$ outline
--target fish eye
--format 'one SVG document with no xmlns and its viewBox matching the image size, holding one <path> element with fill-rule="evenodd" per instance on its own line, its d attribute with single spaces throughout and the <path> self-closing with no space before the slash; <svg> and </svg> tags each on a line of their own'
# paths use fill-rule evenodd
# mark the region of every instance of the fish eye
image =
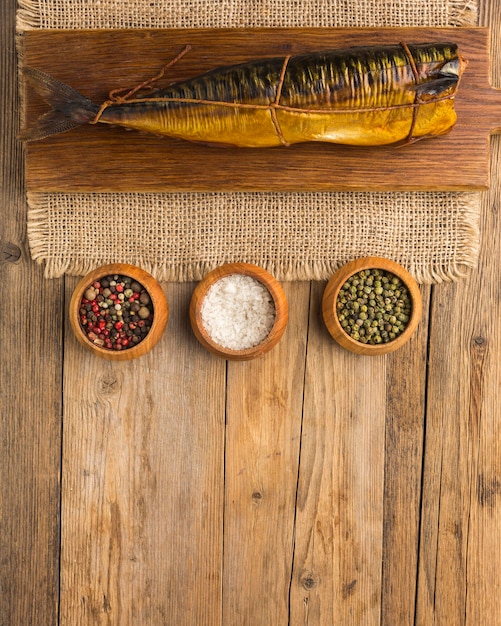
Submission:
<svg viewBox="0 0 501 626">
<path fill-rule="evenodd" d="M 456 58 L 447 62 L 441 67 L 439 71 L 440 75 L 447 75 L 458 76 L 459 73 L 460 63 L 458 58 Z"/>
</svg>

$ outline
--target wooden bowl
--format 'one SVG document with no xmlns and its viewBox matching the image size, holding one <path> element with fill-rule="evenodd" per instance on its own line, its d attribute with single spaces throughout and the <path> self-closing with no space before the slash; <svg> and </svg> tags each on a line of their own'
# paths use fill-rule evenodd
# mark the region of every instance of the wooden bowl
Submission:
<svg viewBox="0 0 501 626">
<path fill-rule="evenodd" d="M 407 341 L 415 331 L 422 315 L 422 300 L 418 285 L 406 269 L 397 263 L 388 259 L 377 257 L 365 257 L 348 263 L 339 269 L 330 279 L 324 292 L 322 304 L 322 314 L 327 329 L 333 338 L 344 348 L 357 354 L 370 355 L 379 355 L 388 353 L 398 349 Z M 351 277 L 361 271 L 369 269 L 380 269 L 391 273 L 401 279 L 407 288 L 411 298 L 412 305 L 410 318 L 404 330 L 394 339 L 387 343 L 375 344 L 365 344 L 349 336 L 342 327 L 337 315 L 336 304 L 339 292 L 344 283 Z"/>
<path fill-rule="evenodd" d="M 288 306 L 286 296 L 280 283 L 267 271 L 255 265 L 246 263 L 230 263 L 219 267 L 208 273 L 196 287 L 192 296 L 189 313 L 193 331 L 199 342 L 209 351 L 218 356 L 229 360 L 242 361 L 253 359 L 266 353 L 276 345 L 285 331 L 288 320 Z M 202 307 L 206 296 L 209 290 L 216 282 L 225 277 L 239 274 L 249 276 L 263 284 L 268 290 L 273 300 L 275 308 L 275 321 L 269 333 L 263 341 L 255 346 L 243 349 L 231 349 L 222 346 L 211 337 L 204 326 L 202 316 Z"/>
<path fill-rule="evenodd" d="M 119 361 L 130 360 L 146 354 L 159 341 L 165 330 L 168 318 L 168 304 L 164 293 L 160 285 L 155 278 L 145 271 L 133 265 L 116 263 L 102 266 L 90 272 L 79 281 L 71 297 L 69 308 L 69 318 L 72 329 L 79 343 L 94 354 L 108 360 Z M 121 350 L 116 350 L 96 345 L 88 338 L 80 324 L 79 315 L 82 299 L 87 289 L 92 283 L 110 275 L 117 275 L 128 276 L 142 285 L 149 294 L 153 308 L 153 319 L 151 327 L 146 336 L 135 346 Z"/>
</svg>

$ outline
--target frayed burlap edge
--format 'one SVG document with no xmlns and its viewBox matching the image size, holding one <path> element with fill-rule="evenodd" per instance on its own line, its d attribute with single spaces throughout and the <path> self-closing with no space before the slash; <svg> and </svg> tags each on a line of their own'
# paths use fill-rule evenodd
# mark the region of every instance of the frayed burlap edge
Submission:
<svg viewBox="0 0 501 626">
<path fill-rule="evenodd" d="M 22 33 L 22 31 L 40 28 L 41 24 L 41 18 L 40 11 L 37 10 L 38 4 L 35 0 L 18 0 L 18 8 L 16 18 L 16 26 L 18 33 Z"/>
<path fill-rule="evenodd" d="M 115 251 L 107 255 L 95 254 L 91 256 L 62 251 L 50 237 L 52 214 L 51 202 L 55 194 L 28 193 L 29 210 L 27 227 L 30 250 L 33 260 L 44 265 L 45 278 L 57 278 L 64 274 L 83 275 L 98 266 L 113 262 L 133 263 L 142 267 L 161 281 L 183 282 L 200 280 L 207 272 L 227 262 L 238 261 L 253 263 L 264 267 L 280 280 L 327 280 L 338 267 L 353 259 L 348 250 L 344 250 L 344 255 L 337 255 L 334 248 L 330 258 L 310 260 L 295 257 L 286 250 L 277 258 L 268 258 L 251 246 L 243 253 L 234 252 L 239 242 L 228 241 L 226 248 L 217 250 L 216 256 L 212 255 L 210 261 L 203 260 L 205 247 L 193 251 L 193 260 L 172 261 L 176 250 L 167 251 L 164 260 L 159 262 L 156 254 L 150 255 L 148 250 L 134 254 L 129 251 L 122 257 Z M 481 193 L 459 193 L 449 195 L 455 206 L 456 221 L 458 225 L 451 258 L 431 248 L 425 259 L 414 253 L 414 246 L 399 246 L 385 252 L 375 238 L 373 249 L 370 243 L 363 246 L 363 253 L 355 256 L 383 256 L 391 258 L 406 267 L 418 283 L 427 284 L 454 281 L 466 276 L 476 266 L 480 245 L 480 213 Z M 76 194 L 74 198 L 65 193 L 65 198 L 78 205 L 81 201 Z M 432 201 L 437 195 L 430 191 Z M 421 224 L 421 232 L 427 224 Z M 259 199 L 260 193 L 252 194 Z M 90 232 L 87 228 L 87 238 Z"/>
<path fill-rule="evenodd" d="M 448 25 L 456 27 L 465 27 L 478 25 L 478 3 L 474 0 L 450 0 L 450 4 L 451 14 Z"/>
</svg>

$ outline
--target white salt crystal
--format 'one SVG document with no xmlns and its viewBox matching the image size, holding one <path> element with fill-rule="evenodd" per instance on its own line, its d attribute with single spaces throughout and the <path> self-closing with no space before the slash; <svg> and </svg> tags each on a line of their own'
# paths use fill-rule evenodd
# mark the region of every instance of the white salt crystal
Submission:
<svg viewBox="0 0 501 626">
<path fill-rule="evenodd" d="M 275 307 L 273 299 L 268 289 L 259 281 L 249 276 L 241 274 L 233 274 L 221 278 L 210 287 L 205 297 L 201 310 L 202 322 L 205 329 L 213 341 L 226 348 L 240 350 L 254 347 L 260 343 L 267 337 L 275 322 Z"/>
</svg>

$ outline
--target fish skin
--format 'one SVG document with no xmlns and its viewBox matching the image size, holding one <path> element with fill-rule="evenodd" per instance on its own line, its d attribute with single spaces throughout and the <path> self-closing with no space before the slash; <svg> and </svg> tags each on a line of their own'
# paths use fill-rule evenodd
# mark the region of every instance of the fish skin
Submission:
<svg viewBox="0 0 501 626">
<path fill-rule="evenodd" d="M 107 102 L 96 115 L 96 105 L 86 106 L 93 111 L 94 121 L 207 144 L 259 148 L 317 141 L 366 146 L 383 145 L 415 140 L 448 132 L 455 125 L 454 97 L 466 63 L 459 55 L 455 43 L 442 43 L 356 47 L 257 60 L 212 70 L 204 74 L 134 98 Z M 46 83 L 44 97 L 60 112 L 72 119 L 69 103 L 67 111 L 59 100 L 54 106 Z M 76 108 L 84 124 L 90 114 L 81 113 L 86 99 L 81 95 L 82 100 Z"/>
</svg>

